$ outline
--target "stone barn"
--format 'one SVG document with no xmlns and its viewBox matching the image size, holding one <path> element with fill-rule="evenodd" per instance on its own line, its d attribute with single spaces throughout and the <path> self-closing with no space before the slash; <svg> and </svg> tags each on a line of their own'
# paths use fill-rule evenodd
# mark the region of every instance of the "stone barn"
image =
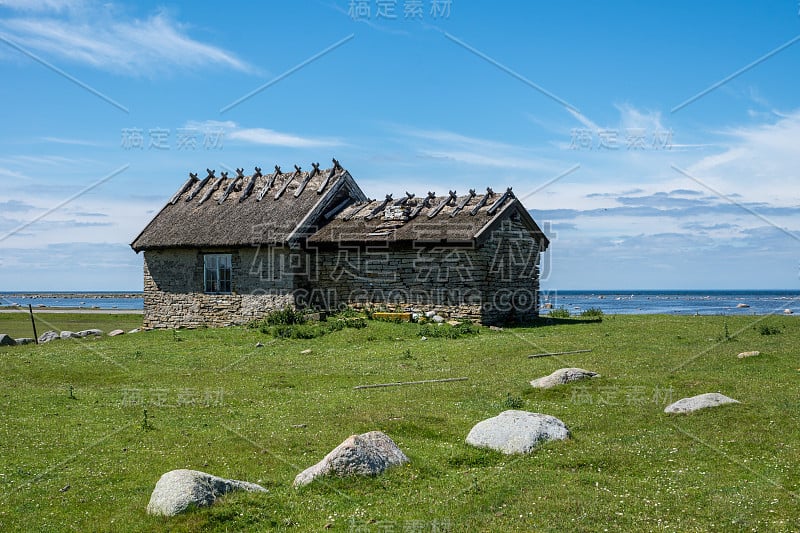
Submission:
<svg viewBox="0 0 800 533">
<path fill-rule="evenodd" d="M 334 159 L 332 168 L 322 170 L 316 163 L 308 173 L 295 165 L 294 171 L 284 172 L 277 165 L 272 173 L 263 174 L 258 166 L 249 177 L 239 168 L 234 176 L 209 170 L 204 178 L 192 175 L 130 245 L 137 252 L 144 252 L 144 327 L 165 328 L 232 325 L 259 319 L 274 310 L 289 306 L 331 312 L 348 306 L 362 309 L 424 312 L 433 310 L 446 317 L 495 324 L 529 320 L 539 314 L 539 262 L 550 242 L 511 190 L 496 194 L 490 187 L 484 192 L 415 195 L 408 193 L 398 198 L 368 199 L 348 171 Z"/>
</svg>

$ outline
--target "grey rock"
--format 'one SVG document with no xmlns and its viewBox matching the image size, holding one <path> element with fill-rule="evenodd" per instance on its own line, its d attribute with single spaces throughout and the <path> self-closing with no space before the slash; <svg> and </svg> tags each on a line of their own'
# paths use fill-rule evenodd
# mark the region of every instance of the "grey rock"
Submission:
<svg viewBox="0 0 800 533">
<path fill-rule="evenodd" d="M 706 408 L 732 403 L 739 403 L 738 401 L 718 393 L 706 393 L 699 395 L 681 399 L 671 404 L 664 409 L 664 413 L 687 413 Z"/>
<path fill-rule="evenodd" d="M 139 333 L 141 330 L 138 328 L 136 328 L 129 331 L 128 330 L 128 334 L 132 334 Z"/>
<path fill-rule="evenodd" d="M 0 346 L 13 346 L 17 344 L 17 342 L 10 336 L 6 334 L 0 334 Z"/>
<path fill-rule="evenodd" d="M 434 311 L 428 311 L 424 313 L 424 316 L 429 319 L 434 317 L 435 315 L 436 317 L 436 312 Z"/>
<path fill-rule="evenodd" d="M 117 329 L 110 331 L 108 334 L 108 336 L 115 336 L 122 335 L 125 333 L 124 330 L 118 329 Z"/>
<path fill-rule="evenodd" d="M 38 339 L 38 343 L 41 344 L 49 342 L 56 339 L 61 338 L 58 332 L 50 330 L 40 335 Z"/>
<path fill-rule="evenodd" d="M 19 338 L 17 339 L 16 340 L 16 344 L 19 345 L 24 345 L 34 343 L 36 342 L 36 339 L 32 338 Z"/>
<path fill-rule="evenodd" d="M 75 338 L 79 338 L 80 336 L 78 333 L 70 331 L 62 331 L 60 334 L 60 338 L 63 339 Z"/>
<path fill-rule="evenodd" d="M 78 336 L 82 337 L 93 336 L 101 336 L 103 333 L 103 331 L 98 329 L 86 329 L 88 330 L 84 330 L 77 332 Z"/>
<path fill-rule="evenodd" d="M 438 323 L 444 323 L 445 321 L 446 320 L 442 317 L 438 315 L 434 315 L 431 319 L 433 322 Z"/>
<path fill-rule="evenodd" d="M 297 487 L 307 485 L 320 476 L 333 475 L 342 477 L 351 475 L 368 476 L 374 476 L 380 474 L 390 467 L 404 464 L 410 461 L 391 438 L 379 431 L 372 431 L 359 435 L 353 435 L 349 437 L 329 453 L 317 464 L 308 468 L 296 476 L 293 485 Z"/>
<path fill-rule="evenodd" d="M 536 379 L 529 383 L 536 388 L 550 388 L 571 382 L 589 378 L 600 377 L 598 373 L 578 368 L 562 368 L 547 376 Z"/>
<path fill-rule="evenodd" d="M 570 435 L 568 428 L 560 419 L 549 415 L 518 410 L 507 410 L 494 417 L 481 421 L 473 427 L 466 438 L 466 443 L 476 447 L 493 449 L 506 454 L 522 454 L 529 453 L 540 444 L 550 441 L 568 439 Z"/>
<path fill-rule="evenodd" d="M 787 315 L 789 315 L 793 314 L 793 310 L 788 308 L 786 309 L 784 309 L 783 313 Z"/>
<path fill-rule="evenodd" d="M 749 357 L 759 356 L 761 352 L 757 351 L 745 351 L 747 352 L 742 352 L 737 355 L 737 357 L 741 359 Z"/>
<path fill-rule="evenodd" d="M 146 509 L 148 514 L 155 515 L 174 516 L 183 512 L 193 506 L 201 507 L 213 504 L 218 497 L 236 490 L 242 490 L 250 492 L 267 492 L 267 490 L 259 485 L 242 481 L 225 479 L 195 470 L 181 469 L 165 473 L 157 482 Z"/>
</svg>

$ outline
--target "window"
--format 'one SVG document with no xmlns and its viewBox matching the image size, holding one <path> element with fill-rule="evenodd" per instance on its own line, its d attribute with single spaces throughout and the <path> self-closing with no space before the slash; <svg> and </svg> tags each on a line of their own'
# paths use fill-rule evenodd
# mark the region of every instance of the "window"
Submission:
<svg viewBox="0 0 800 533">
<path fill-rule="evenodd" d="M 231 260 L 231 254 L 208 254 L 204 256 L 204 289 L 206 293 L 228 293 L 232 292 L 231 273 L 232 275 Z"/>
</svg>

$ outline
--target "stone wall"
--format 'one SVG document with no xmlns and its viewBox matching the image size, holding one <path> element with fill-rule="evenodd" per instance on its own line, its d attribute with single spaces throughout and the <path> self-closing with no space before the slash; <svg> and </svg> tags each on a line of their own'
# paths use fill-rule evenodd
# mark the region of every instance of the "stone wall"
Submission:
<svg viewBox="0 0 800 533">
<path fill-rule="evenodd" d="M 317 253 L 314 285 L 326 288 L 327 302 L 312 302 L 313 307 L 328 308 L 348 306 L 360 309 L 423 312 L 433 310 L 446 317 L 473 320 L 487 325 L 530 320 L 538 315 L 538 276 L 539 248 L 520 222 L 508 220 L 502 224 L 478 246 L 447 247 L 431 244 L 400 245 L 391 242 L 367 247 L 342 247 L 337 250 Z"/>
<path fill-rule="evenodd" d="M 306 250 L 267 246 L 227 250 L 219 249 L 146 251 L 144 257 L 144 326 L 150 328 L 217 326 L 243 323 L 260 318 L 273 310 L 291 306 L 333 311 L 346 306 L 374 310 L 436 312 L 445 317 L 467 319 L 486 324 L 496 324 L 528 320 L 538 315 L 538 246 L 519 221 L 506 220 L 477 246 L 448 247 L 419 243 L 412 245 L 388 242 L 369 246 L 341 247 L 331 250 Z M 204 253 L 232 253 L 232 294 L 204 294 L 203 289 L 203 257 Z"/>
<path fill-rule="evenodd" d="M 213 327 L 244 323 L 261 317 L 273 310 L 282 308 L 293 304 L 291 279 L 274 279 L 267 270 L 272 266 L 273 257 L 279 259 L 286 254 L 282 249 L 271 249 L 271 257 L 264 258 L 257 247 L 234 251 L 226 250 L 187 250 L 179 249 L 148 251 L 144 253 L 144 305 L 143 326 L 147 328 L 168 328 L 209 326 Z M 203 253 L 232 253 L 232 292 L 228 294 L 205 294 L 203 284 Z"/>
</svg>

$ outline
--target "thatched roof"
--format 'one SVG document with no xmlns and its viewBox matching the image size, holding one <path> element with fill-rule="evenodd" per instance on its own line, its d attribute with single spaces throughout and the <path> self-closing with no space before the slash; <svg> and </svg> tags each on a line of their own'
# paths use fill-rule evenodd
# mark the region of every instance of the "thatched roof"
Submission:
<svg viewBox="0 0 800 533">
<path fill-rule="evenodd" d="M 299 171 L 297 167 L 289 172 L 279 173 L 279 166 L 274 173 L 262 175 L 259 168 L 249 176 L 245 176 L 242 169 L 237 169 L 237 175 L 231 177 L 224 171 L 218 177 L 214 171 L 207 170 L 208 176 L 200 180 L 194 173 L 130 245 L 136 251 L 155 249 L 189 247 L 230 247 L 260 244 L 287 244 L 307 233 L 312 225 L 327 217 L 333 217 L 336 209 L 342 209 L 351 203 L 367 199 L 348 172 L 334 160 L 334 167 L 324 170 L 317 170 L 318 164 L 311 172 Z"/>
<path fill-rule="evenodd" d="M 305 240 L 313 246 L 383 242 L 432 242 L 444 244 L 480 244 L 500 222 L 511 217 L 520 220 L 544 252 L 549 244 L 548 239 L 510 189 L 503 193 L 494 193 L 490 188 L 483 194 L 458 195 L 453 191 L 447 196 L 437 196 L 433 193 L 419 197 L 407 193 L 404 197 L 395 199 L 389 194 L 382 200 L 371 200 L 366 197 L 348 172 L 334 158 L 334 167 L 321 171 L 316 164 L 311 172 L 303 172 L 298 168 L 282 174 L 278 166 L 273 173 L 262 175 L 259 168 L 247 177 L 240 168 L 232 178 L 225 171 L 219 176 L 212 170 L 203 180 L 193 174 L 131 244 L 135 251 L 170 248 L 235 247 L 260 244 L 291 245 Z"/>
<path fill-rule="evenodd" d="M 422 197 L 407 195 L 403 198 L 395 199 L 388 195 L 385 199 L 357 203 L 345 209 L 318 230 L 308 239 L 309 243 L 320 244 L 375 242 L 431 242 L 451 244 L 480 244 L 502 220 L 517 216 L 544 251 L 549 245 L 548 239 L 510 189 L 500 195 L 488 189 L 484 194 L 457 195 L 453 190 L 448 196 L 436 196 L 432 193 Z"/>
</svg>

